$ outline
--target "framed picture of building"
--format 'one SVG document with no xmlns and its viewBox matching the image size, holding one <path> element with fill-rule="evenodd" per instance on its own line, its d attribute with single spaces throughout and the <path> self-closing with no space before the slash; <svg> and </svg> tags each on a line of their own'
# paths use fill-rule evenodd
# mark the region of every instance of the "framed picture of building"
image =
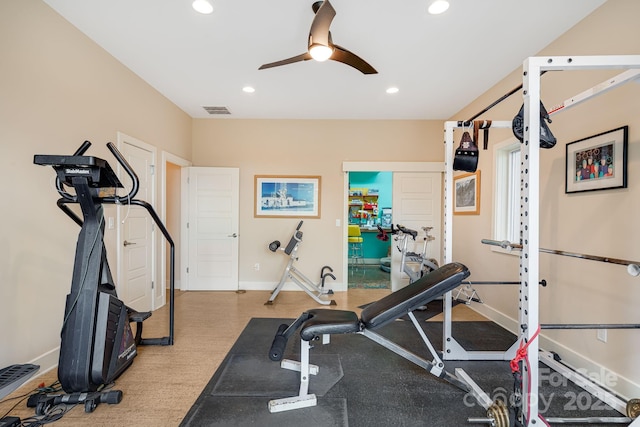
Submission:
<svg viewBox="0 0 640 427">
<path fill-rule="evenodd" d="M 255 206 L 254 217 L 274 218 L 278 217 L 307 218 L 320 218 L 321 188 L 321 176 L 294 176 L 272 175 L 256 175 L 254 188 L 255 194 Z"/>
</svg>

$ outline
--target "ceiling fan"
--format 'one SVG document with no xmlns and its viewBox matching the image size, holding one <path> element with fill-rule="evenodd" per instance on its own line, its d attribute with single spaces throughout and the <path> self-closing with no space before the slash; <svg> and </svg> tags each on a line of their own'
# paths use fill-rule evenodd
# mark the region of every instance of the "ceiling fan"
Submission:
<svg viewBox="0 0 640 427">
<path fill-rule="evenodd" d="M 308 51 L 303 54 L 279 61 L 262 65 L 258 68 L 260 70 L 312 59 L 319 61 L 323 61 L 328 59 L 340 62 L 355 68 L 365 74 L 377 74 L 377 72 L 371 65 L 355 54 L 340 46 L 333 43 L 330 31 L 330 25 L 336 14 L 335 10 L 328 0 L 314 2 L 312 6 L 315 16 L 310 29 L 308 40 Z"/>
</svg>

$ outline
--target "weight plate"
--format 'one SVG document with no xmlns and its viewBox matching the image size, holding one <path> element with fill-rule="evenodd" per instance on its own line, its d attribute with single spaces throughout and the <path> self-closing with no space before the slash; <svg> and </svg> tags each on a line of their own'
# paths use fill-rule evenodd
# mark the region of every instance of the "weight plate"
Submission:
<svg viewBox="0 0 640 427">
<path fill-rule="evenodd" d="M 627 416 L 633 419 L 637 418 L 640 414 L 640 399 L 636 398 L 632 399 L 631 399 L 627 402 L 626 409 Z"/>
<path fill-rule="evenodd" d="M 509 427 L 509 411 L 504 402 L 500 400 L 496 400 L 491 407 L 488 408 L 487 412 L 487 416 L 493 420 L 493 427 Z"/>
</svg>

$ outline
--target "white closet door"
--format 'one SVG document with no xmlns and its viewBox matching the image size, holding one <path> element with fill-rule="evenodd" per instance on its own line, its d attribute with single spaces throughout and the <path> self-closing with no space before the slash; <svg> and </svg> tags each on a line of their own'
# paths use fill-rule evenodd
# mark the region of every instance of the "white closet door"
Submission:
<svg viewBox="0 0 640 427">
<path fill-rule="evenodd" d="M 419 232 L 414 248 L 412 239 L 408 245 L 408 250 L 420 253 L 422 249 L 424 233 L 421 227 L 434 227 L 430 234 L 436 238 L 428 243 L 427 257 L 437 259 L 439 266 L 442 261 L 441 251 L 442 233 L 442 172 L 393 172 L 393 223 L 415 230 Z M 392 260 L 391 283 L 393 292 L 409 284 L 408 276 L 400 271 L 401 267 L 401 254 L 396 247 L 398 242 L 392 241 Z"/>
</svg>

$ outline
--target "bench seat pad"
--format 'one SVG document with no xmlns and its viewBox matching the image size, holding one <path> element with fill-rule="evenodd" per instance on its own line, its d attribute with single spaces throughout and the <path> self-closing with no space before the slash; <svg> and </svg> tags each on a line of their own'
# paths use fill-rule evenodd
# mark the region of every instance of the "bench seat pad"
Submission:
<svg viewBox="0 0 640 427">
<path fill-rule="evenodd" d="M 360 328 L 360 322 L 356 313 L 351 311 L 326 309 L 313 309 L 306 312 L 309 317 L 302 325 L 300 333 L 302 340 L 309 341 L 324 334 L 346 334 L 359 332 Z"/>
<path fill-rule="evenodd" d="M 466 266 L 460 263 L 452 262 L 428 273 L 416 281 L 367 306 L 361 313 L 361 321 L 364 327 L 371 330 L 382 326 L 420 307 L 454 289 L 460 285 L 470 274 Z"/>
</svg>

